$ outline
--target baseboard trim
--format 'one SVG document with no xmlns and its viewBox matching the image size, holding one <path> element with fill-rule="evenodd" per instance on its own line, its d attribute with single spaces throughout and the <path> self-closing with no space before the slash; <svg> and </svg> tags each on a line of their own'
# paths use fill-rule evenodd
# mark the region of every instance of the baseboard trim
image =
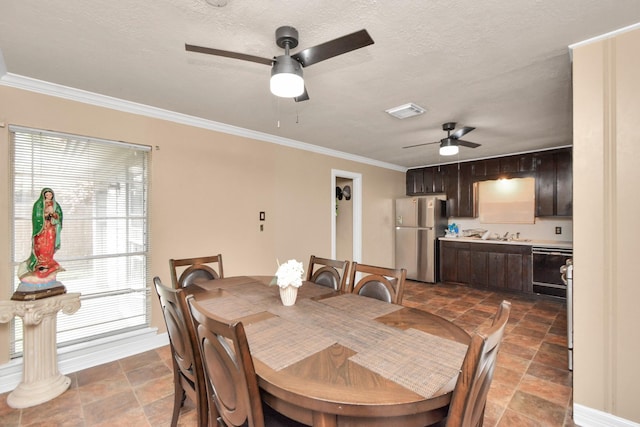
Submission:
<svg viewBox="0 0 640 427">
<path fill-rule="evenodd" d="M 609 413 L 604 412 L 574 403 L 573 406 L 573 417 L 575 424 L 584 427 L 640 427 L 640 424 L 621 418 Z"/>
<path fill-rule="evenodd" d="M 131 332 L 112 337 L 102 339 L 63 348 L 58 350 L 58 364 L 61 374 L 68 374 L 158 348 L 169 344 L 168 334 L 164 333 L 158 334 L 156 328 L 148 328 Z M 18 358 L 0 366 L 0 393 L 4 393 L 15 389 L 22 379 L 22 358 Z"/>
</svg>

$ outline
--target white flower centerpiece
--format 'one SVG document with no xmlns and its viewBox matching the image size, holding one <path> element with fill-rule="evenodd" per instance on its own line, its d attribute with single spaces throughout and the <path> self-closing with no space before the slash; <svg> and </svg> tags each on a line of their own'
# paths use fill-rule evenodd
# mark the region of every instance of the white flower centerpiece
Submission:
<svg viewBox="0 0 640 427">
<path fill-rule="evenodd" d="M 297 296 L 298 287 L 302 286 L 302 279 L 304 272 L 303 263 L 295 260 L 294 258 L 278 266 L 276 274 L 276 282 L 279 287 L 282 303 L 286 306 L 290 306 L 294 304 Z"/>
</svg>

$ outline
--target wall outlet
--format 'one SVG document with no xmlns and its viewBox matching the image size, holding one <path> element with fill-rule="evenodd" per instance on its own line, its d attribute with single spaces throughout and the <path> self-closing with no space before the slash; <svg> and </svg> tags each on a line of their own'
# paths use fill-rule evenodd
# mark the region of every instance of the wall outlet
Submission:
<svg viewBox="0 0 640 427">
<path fill-rule="evenodd" d="M 259 226 L 261 233 L 264 229 L 264 228 L 263 224 L 259 224 L 261 225 Z"/>
<path fill-rule="evenodd" d="M 562 227 L 555 227 L 555 234 L 557 235 L 562 234 Z"/>
</svg>

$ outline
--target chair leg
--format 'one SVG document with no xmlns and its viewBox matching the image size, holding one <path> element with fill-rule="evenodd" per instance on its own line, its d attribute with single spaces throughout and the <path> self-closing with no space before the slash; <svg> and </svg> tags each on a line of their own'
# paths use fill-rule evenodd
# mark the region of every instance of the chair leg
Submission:
<svg viewBox="0 0 640 427">
<path fill-rule="evenodd" d="M 175 384 L 174 393 L 174 401 L 172 418 L 171 423 L 171 427 L 176 427 L 180 413 L 181 408 L 186 398 L 186 392 L 179 383 L 178 380 Z"/>
</svg>

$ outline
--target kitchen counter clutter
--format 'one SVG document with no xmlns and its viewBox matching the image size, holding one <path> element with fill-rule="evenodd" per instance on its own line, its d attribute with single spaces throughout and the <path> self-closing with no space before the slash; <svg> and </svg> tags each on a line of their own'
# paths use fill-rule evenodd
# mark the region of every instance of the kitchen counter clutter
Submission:
<svg viewBox="0 0 640 427">
<path fill-rule="evenodd" d="M 516 245 L 539 246 L 563 248 L 567 248 L 571 249 L 573 246 L 573 241 L 547 240 L 517 239 L 507 240 L 499 240 L 491 239 L 483 240 L 482 238 L 474 237 L 440 237 L 439 241 L 466 242 L 484 244 Z"/>
</svg>

